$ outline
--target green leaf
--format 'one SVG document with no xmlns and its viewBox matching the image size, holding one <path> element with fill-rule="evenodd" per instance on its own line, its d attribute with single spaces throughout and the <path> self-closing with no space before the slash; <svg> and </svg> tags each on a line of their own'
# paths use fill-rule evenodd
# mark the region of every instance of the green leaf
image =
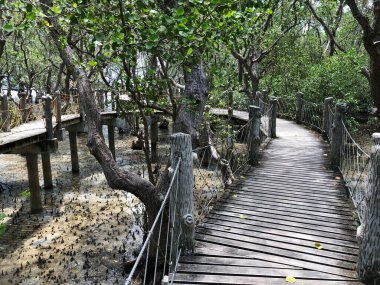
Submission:
<svg viewBox="0 0 380 285">
<path fill-rule="evenodd" d="M 62 12 L 62 9 L 60 7 L 54 6 L 50 9 L 55 13 L 58 14 Z"/>
<path fill-rule="evenodd" d="M 177 16 L 181 16 L 184 15 L 184 11 L 185 12 L 183 8 L 181 7 L 179 8 L 178 8 L 176 12 Z"/>
<path fill-rule="evenodd" d="M 29 20 L 34 21 L 36 19 L 36 15 L 35 12 L 31 11 L 32 12 L 28 12 L 26 15 L 26 18 Z"/>
<path fill-rule="evenodd" d="M 240 219 L 245 219 L 248 217 L 246 215 L 242 214 L 239 215 Z"/>
<path fill-rule="evenodd" d="M 98 63 L 96 61 L 92 60 L 90 62 L 89 60 L 89 64 L 91 67 L 95 67 Z"/>
<path fill-rule="evenodd" d="M 3 30 L 6 32 L 13 32 L 14 30 L 14 26 L 11 24 L 7 24 L 3 25 Z"/>
<path fill-rule="evenodd" d="M 187 51 L 186 55 L 187 53 L 187 56 L 191 56 L 193 53 L 193 48 L 190 47 Z"/>
</svg>

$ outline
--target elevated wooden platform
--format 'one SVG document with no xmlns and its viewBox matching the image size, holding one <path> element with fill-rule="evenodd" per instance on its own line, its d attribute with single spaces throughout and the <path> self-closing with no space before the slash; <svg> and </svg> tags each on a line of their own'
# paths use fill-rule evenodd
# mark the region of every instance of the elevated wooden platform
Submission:
<svg viewBox="0 0 380 285">
<path fill-rule="evenodd" d="M 0 132 L 0 153 L 7 153 L 13 150 L 12 149 L 21 147 L 41 141 L 46 139 L 45 120 L 36 120 L 21 125 L 11 129 L 10 132 Z M 80 114 L 73 114 L 69 115 L 62 115 L 62 127 L 65 128 L 70 126 L 75 125 L 80 123 Z M 113 111 L 111 112 L 101 112 L 102 120 L 109 120 L 117 117 L 117 111 Z"/>
<path fill-rule="evenodd" d="M 198 227 L 196 235 L 196 251 L 194 256 L 181 257 L 174 284 L 289 284 L 289 280 L 295 284 L 360 284 L 356 278 L 355 267 L 358 250 L 355 236 L 356 230 L 352 209 L 345 193 L 344 185 L 338 176 L 328 169 L 328 146 L 319 135 L 289 121 L 278 120 L 278 138 L 272 141 L 265 153 L 259 167 L 251 168 L 236 184 L 229 188 L 224 198 L 219 201 L 202 225 Z"/>
</svg>

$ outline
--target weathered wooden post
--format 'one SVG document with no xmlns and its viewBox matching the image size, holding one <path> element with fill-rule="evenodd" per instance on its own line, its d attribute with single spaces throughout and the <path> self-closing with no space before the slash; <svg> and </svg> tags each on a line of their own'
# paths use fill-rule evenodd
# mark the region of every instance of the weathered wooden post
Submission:
<svg viewBox="0 0 380 285">
<path fill-rule="evenodd" d="M 323 131 L 326 133 L 324 134 L 329 134 L 330 122 L 330 114 L 329 109 L 332 103 L 333 99 L 333 97 L 327 97 L 329 98 L 325 98 L 324 102 L 323 119 Z"/>
<path fill-rule="evenodd" d="M 177 175 L 177 181 L 174 182 L 170 195 L 170 220 L 172 221 L 173 225 L 171 238 L 173 239 L 173 247 L 171 250 L 171 259 L 170 264 L 172 270 L 174 265 L 175 267 L 177 256 L 177 241 L 179 242 L 178 249 L 181 249 L 181 254 L 186 255 L 193 253 L 194 249 L 194 232 L 195 228 L 194 213 L 193 190 L 194 183 L 193 172 L 193 163 L 191 137 L 189 134 L 177 133 L 170 136 L 170 147 L 171 153 L 170 157 L 171 167 L 171 175 L 173 175 L 179 159 L 181 160 Z"/>
<path fill-rule="evenodd" d="M 158 133 L 158 128 L 159 116 L 157 115 L 153 115 L 152 118 L 152 120 L 150 128 L 151 148 L 151 159 L 153 163 L 157 162 L 157 151 Z"/>
<path fill-rule="evenodd" d="M 69 131 L 70 152 L 71 154 L 72 173 L 79 173 L 79 162 L 77 144 L 77 132 L 75 131 Z"/>
<path fill-rule="evenodd" d="M 249 133 L 248 138 L 249 160 L 250 164 L 254 166 L 258 164 L 259 159 L 260 139 L 260 132 L 261 116 L 260 107 L 256 106 L 249 106 L 249 118 L 251 122 L 250 125 Z"/>
<path fill-rule="evenodd" d="M 19 104 L 19 108 L 21 112 L 22 123 L 28 122 L 27 121 L 28 117 L 28 113 L 26 101 L 26 93 L 24 92 L 19 92 L 19 100 L 20 98 Z"/>
<path fill-rule="evenodd" d="M 62 128 L 62 107 L 61 94 L 60 92 L 56 92 L 55 94 L 56 100 L 56 115 L 57 113 L 56 122 L 57 124 L 55 132 L 55 136 L 56 136 L 58 140 L 63 141 L 64 137 L 64 131 Z"/>
<path fill-rule="evenodd" d="M 343 141 L 343 125 L 344 115 L 346 108 L 346 104 L 344 103 L 337 103 L 336 106 L 335 110 L 333 123 L 332 130 L 331 149 L 330 158 L 331 165 L 333 169 L 338 169 L 340 165 L 341 154 L 341 150 Z"/>
<path fill-rule="evenodd" d="M 54 136 L 53 131 L 53 125 L 52 110 L 51 105 L 52 97 L 49 95 L 45 96 L 43 98 L 45 104 L 44 108 L 45 116 L 45 127 L 47 131 L 47 139 L 53 139 Z"/>
<path fill-rule="evenodd" d="M 114 160 L 116 160 L 115 147 L 115 133 L 114 135 L 115 124 L 113 120 L 112 120 L 108 123 L 107 128 L 108 126 L 108 136 L 109 148 L 113 156 Z"/>
<path fill-rule="evenodd" d="M 38 155 L 36 154 L 27 154 L 26 157 L 27 166 L 28 174 L 29 189 L 31 194 L 31 212 L 33 213 L 37 213 L 42 211 L 42 206 L 40 190 L 39 182 L 38 167 Z"/>
<path fill-rule="evenodd" d="M 278 101 L 276 97 L 272 97 L 270 100 L 270 108 L 271 110 L 269 120 L 269 137 L 272 138 L 276 138 L 276 120 L 278 104 Z"/>
<path fill-rule="evenodd" d="M 1 118 L 2 122 L 1 126 L 0 126 L 2 130 L 7 132 L 8 131 L 10 130 L 10 122 L 9 109 L 8 98 L 6 94 L 1 95 L 0 93 L 1 101 Z"/>
<path fill-rule="evenodd" d="M 369 174 L 368 175 L 368 185 L 366 191 L 366 201 L 367 207 L 362 221 L 363 231 L 363 236 L 360 245 L 359 257 L 357 271 L 361 280 L 369 282 L 365 284 L 376 284 L 374 280 L 380 280 L 380 228 L 379 224 L 380 220 L 380 133 L 374 133 L 372 137 L 373 143 L 371 153 Z"/>
<path fill-rule="evenodd" d="M 233 91 L 229 91 L 227 92 L 228 98 L 228 110 L 227 129 L 228 136 L 227 145 L 227 154 L 226 158 L 229 163 L 233 158 L 232 157 L 233 151 L 233 147 L 234 139 L 233 141 L 234 136 L 233 115 Z M 232 164 L 231 162 L 230 165 Z"/>
<path fill-rule="evenodd" d="M 296 122 L 297 124 L 301 124 L 302 122 L 302 115 L 303 107 L 304 99 L 303 101 L 304 95 L 304 94 L 300 92 L 298 92 L 297 95 L 296 116 Z"/>
<path fill-rule="evenodd" d="M 45 103 L 45 125 L 47 132 L 47 140 L 54 140 L 53 117 L 51 106 L 51 102 L 52 98 L 48 95 L 49 96 L 44 96 L 43 99 Z M 43 171 L 44 183 L 44 187 L 45 189 L 49 189 L 53 188 L 52 175 L 51 168 L 50 153 L 46 152 L 42 152 L 41 155 Z"/>
</svg>

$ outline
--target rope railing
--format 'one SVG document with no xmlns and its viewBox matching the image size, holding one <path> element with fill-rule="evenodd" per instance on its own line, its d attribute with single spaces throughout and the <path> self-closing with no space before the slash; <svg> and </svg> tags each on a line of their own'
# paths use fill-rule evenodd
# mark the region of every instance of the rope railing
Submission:
<svg viewBox="0 0 380 285">
<path fill-rule="evenodd" d="M 157 284 L 167 276 L 172 276 L 175 272 L 176 267 L 181 251 L 179 247 L 179 240 L 181 236 L 181 230 L 176 238 L 173 234 L 173 229 L 179 217 L 177 200 L 178 196 L 178 192 L 172 194 L 172 191 L 180 189 L 174 185 L 178 183 L 178 176 L 181 159 L 180 157 L 177 164 L 173 170 L 169 187 L 166 193 L 160 208 L 148 233 L 133 267 L 130 272 L 125 284 L 126 285 L 132 284 L 134 278 L 139 277 L 142 281 L 138 284 Z M 174 201 L 170 202 L 171 205 L 175 205 L 175 207 L 170 209 L 169 215 L 165 216 L 165 210 L 169 205 L 169 201 L 174 198 Z"/>
<path fill-rule="evenodd" d="M 366 205 L 365 202 L 368 177 L 370 162 L 370 155 L 366 153 L 352 137 L 347 128 L 344 122 L 342 122 L 343 128 L 343 132 L 340 153 L 340 162 L 339 169 L 343 177 L 345 184 L 349 191 L 353 203 L 358 215 L 359 221 L 361 221 L 364 214 Z"/>
<path fill-rule="evenodd" d="M 278 97 L 278 117 L 283 118 L 291 119 L 295 119 L 297 110 L 296 107 L 296 98 L 292 97 Z"/>
<path fill-rule="evenodd" d="M 323 104 L 319 104 L 315 103 L 302 99 L 302 105 L 301 122 L 319 131 L 323 131 L 322 121 L 323 123 L 322 115 L 323 117 Z"/>
</svg>

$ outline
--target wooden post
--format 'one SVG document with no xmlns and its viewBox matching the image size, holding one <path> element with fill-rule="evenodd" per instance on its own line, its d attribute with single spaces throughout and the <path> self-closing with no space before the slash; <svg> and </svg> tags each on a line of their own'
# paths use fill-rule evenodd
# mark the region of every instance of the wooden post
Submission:
<svg viewBox="0 0 380 285">
<path fill-rule="evenodd" d="M 1 99 L 1 115 L 2 125 L 0 126 L 2 130 L 8 132 L 10 129 L 10 122 L 9 111 L 8 98 L 6 94 L 4 95 L 0 95 Z"/>
<path fill-rule="evenodd" d="M 227 154 L 226 158 L 229 163 L 231 159 L 232 161 L 233 147 L 233 139 L 234 135 L 233 120 L 233 91 L 228 91 L 228 111 L 227 130 L 228 135 L 227 146 Z M 229 164 L 232 165 L 232 163 Z"/>
<path fill-rule="evenodd" d="M 56 92 L 55 96 L 56 98 L 56 112 L 57 116 L 56 119 L 57 125 L 55 131 L 55 136 L 59 141 L 63 141 L 64 139 L 64 130 L 62 127 L 62 115 L 61 108 L 62 110 L 61 94 L 60 92 Z"/>
<path fill-rule="evenodd" d="M 340 165 L 340 158 L 342 145 L 343 135 L 343 127 L 344 113 L 346 109 L 346 104 L 344 103 L 337 103 L 336 106 L 333 123 L 332 130 L 331 151 L 330 155 L 330 159 L 331 165 L 333 169 L 338 169 Z"/>
<path fill-rule="evenodd" d="M 278 101 L 277 98 L 273 97 L 270 100 L 270 105 L 271 111 L 269 119 L 269 137 L 272 138 L 276 138 L 276 121 Z"/>
<path fill-rule="evenodd" d="M 179 235 L 180 235 L 178 247 L 181 248 L 181 255 L 187 255 L 192 254 L 194 250 L 194 232 L 195 228 L 194 215 L 193 188 L 194 184 L 193 171 L 193 163 L 191 137 L 189 134 L 177 133 L 170 136 L 170 147 L 171 153 L 170 157 L 171 167 L 171 176 L 173 173 L 180 157 L 181 161 L 177 175 L 178 180 L 174 182 L 170 195 L 170 208 L 171 220 L 173 224 L 172 232 L 173 246 L 171 254 L 172 258 L 171 266 L 175 265 L 177 256 L 176 245 Z"/>
<path fill-rule="evenodd" d="M 264 108 L 263 104 L 262 100 L 263 102 L 263 93 L 261 91 L 257 91 L 256 93 L 255 100 L 255 105 L 260 107 L 260 111 L 263 112 L 263 108 Z"/>
<path fill-rule="evenodd" d="M 301 124 L 302 123 L 302 119 L 303 103 L 304 94 L 300 92 L 298 92 L 297 94 L 297 98 L 296 115 L 296 122 L 297 124 Z"/>
<path fill-rule="evenodd" d="M 42 211 L 42 205 L 41 198 L 39 181 L 38 168 L 38 158 L 37 154 L 27 154 L 26 157 L 28 173 L 29 188 L 31 195 L 31 212 L 33 213 L 37 213 Z"/>
<path fill-rule="evenodd" d="M 115 126 L 113 121 L 108 124 L 108 136 L 109 148 L 113 156 L 114 160 L 116 160 L 115 149 L 115 136 L 114 132 Z"/>
<path fill-rule="evenodd" d="M 42 165 L 43 171 L 44 185 L 44 189 L 51 189 L 53 188 L 53 184 L 51 166 L 50 153 L 43 153 L 45 152 L 41 153 Z"/>
<path fill-rule="evenodd" d="M 329 98 L 325 98 L 324 102 L 323 119 L 323 130 L 327 135 L 329 132 L 329 131 L 330 125 L 329 127 L 330 118 L 329 107 L 331 106 L 333 99 L 333 97 L 327 97 Z"/>
<path fill-rule="evenodd" d="M 20 98 L 19 107 L 20 111 L 21 109 L 22 123 L 28 122 L 27 121 L 28 117 L 28 113 L 26 101 L 26 93 L 24 92 L 19 92 L 19 100 Z"/>
<path fill-rule="evenodd" d="M 258 164 L 259 159 L 260 137 L 260 130 L 261 116 L 260 107 L 256 106 L 249 106 L 249 119 L 251 120 L 249 133 L 248 138 L 249 160 L 250 164 L 254 166 Z"/>
<path fill-rule="evenodd" d="M 78 157 L 77 140 L 77 132 L 73 131 L 69 131 L 69 135 L 70 149 L 71 156 L 72 172 L 75 173 L 79 173 L 79 161 Z"/>
<path fill-rule="evenodd" d="M 57 111 L 56 109 L 57 116 L 56 121 L 57 119 L 57 129 L 60 130 L 62 129 L 62 116 L 61 111 L 62 105 L 61 100 L 61 96 L 60 92 L 56 92 L 56 105 Z"/>
<path fill-rule="evenodd" d="M 366 284 L 376 284 L 375 281 L 380 279 L 380 231 L 379 220 L 380 222 L 380 133 L 374 133 L 372 137 L 373 143 L 371 153 L 369 174 L 368 175 L 368 185 L 366 191 L 366 201 L 367 207 L 362 221 L 363 231 L 363 237 L 360 243 L 360 249 L 359 253 L 358 266 L 357 268 L 360 279 L 367 282 Z"/>
<path fill-rule="evenodd" d="M 158 133 L 158 128 L 159 116 L 157 115 L 153 115 L 152 118 L 151 126 L 150 130 L 151 146 L 151 159 L 153 163 L 157 162 L 157 151 Z"/>
<path fill-rule="evenodd" d="M 53 129 L 53 123 L 52 114 L 51 103 L 52 99 L 50 95 L 46 95 L 48 96 L 44 96 L 43 99 L 45 103 L 45 121 L 47 133 L 47 139 L 49 140 L 54 138 Z"/>
</svg>

